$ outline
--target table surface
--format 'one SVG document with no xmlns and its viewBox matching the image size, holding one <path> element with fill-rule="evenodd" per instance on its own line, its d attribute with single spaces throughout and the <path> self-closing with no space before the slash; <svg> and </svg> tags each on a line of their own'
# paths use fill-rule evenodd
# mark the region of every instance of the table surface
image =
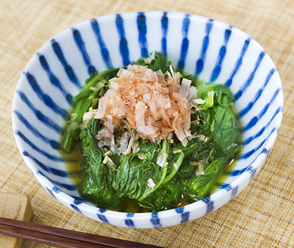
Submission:
<svg viewBox="0 0 294 248">
<path fill-rule="evenodd" d="M 293 68 L 294 64 L 294 1 L 276 0 L 225 0 L 221 1 L 205 0 L 179 0 L 175 1 L 167 0 L 103 0 L 90 1 L 78 0 L 0 0 L 0 191 L 19 193 L 29 196 L 34 212 L 32 222 L 134 241 L 167 247 L 294 247 L 294 190 L 294 151 L 293 147 L 294 137 L 293 127 L 294 123 L 294 97 L 293 90 L 294 72 Z M 266 162 L 261 170 L 246 188 L 236 197 L 223 207 L 199 219 L 181 225 L 158 229 L 133 229 L 117 227 L 92 220 L 69 209 L 51 197 L 36 180 L 25 164 L 19 152 L 14 139 L 11 120 L 12 99 L 19 78 L 30 59 L 44 43 L 63 30 L 83 21 L 106 14 L 131 11 L 146 11 L 148 10 L 179 11 L 208 17 L 228 23 L 244 31 L 261 44 L 275 63 L 282 81 L 285 101 L 283 121 L 275 144 Z M 25 241 L 22 247 L 47 247 L 33 242 Z"/>
</svg>

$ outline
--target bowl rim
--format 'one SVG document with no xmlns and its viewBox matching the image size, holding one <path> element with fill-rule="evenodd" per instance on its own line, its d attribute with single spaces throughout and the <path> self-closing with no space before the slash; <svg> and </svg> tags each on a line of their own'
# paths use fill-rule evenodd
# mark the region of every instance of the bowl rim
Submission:
<svg viewBox="0 0 294 248">
<path fill-rule="evenodd" d="M 274 144 L 279 131 L 279 130 L 270 135 L 270 137 L 263 146 L 269 149 L 265 152 L 260 152 L 251 164 L 251 170 L 246 170 L 233 181 L 230 183 L 231 187 L 242 186 L 234 196 L 213 209 L 213 211 L 228 203 L 231 200 L 238 194 L 248 185 L 255 175 L 261 168 L 270 152 L 270 151 Z M 15 130 L 17 130 L 17 123 L 13 114 L 12 116 L 12 126 L 17 146 L 23 159 L 37 180 L 46 191 L 54 187 L 54 184 L 41 174 L 37 173 L 37 169 L 33 162 L 22 154 L 23 146 L 21 142 L 16 137 Z M 83 202 L 78 206 L 83 215 L 88 216 L 87 213 L 94 214 L 99 213 L 99 209 L 106 217 L 115 217 L 115 219 L 125 220 L 127 213 L 110 210 L 104 212 L 101 208 Z M 186 211 L 196 211 L 204 206 L 206 207 L 204 200 L 208 198 L 211 201 L 216 201 L 227 197 L 232 191 L 223 188 L 212 194 L 208 197 L 202 200 L 184 206 Z M 57 38 L 63 35 L 67 31 L 74 27 L 77 28 L 83 28 L 90 20 L 95 19 L 99 20 L 110 18 L 118 14 L 124 15 L 124 18 L 126 18 L 140 12 L 141 11 L 131 11 L 127 12 L 115 13 L 100 16 L 90 19 L 84 21 L 74 25 L 62 31 L 52 38 Z M 167 13 L 172 18 L 188 15 L 194 21 L 205 20 L 212 19 L 207 17 L 195 14 L 189 14 L 184 12 L 168 11 L 142 11 L 142 13 L 146 13 L 158 15 L 158 14 Z M 57 200 L 66 206 L 70 206 L 74 202 L 75 198 L 62 191 L 58 192 L 59 193 L 50 192 Z M 159 219 L 166 219 L 179 214 L 175 211 L 177 208 L 156 212 L 160 214 Z M 238 28 L 231 26 L 233 31 L 242 36 L 250 37 L 251 40 L 263 50 L 266 50 L 253 38 Z M 134 213 L 133 219 L 137 220 L 147 220 L 151 219 L 151 212 L 147 213 Z M 12 114 L 16 108 L 17 100 L 16 93 L 21 84 L 22 75 L 17 84 L 13 99 L 12 108 Z M 281 98 L 281 106 L 284 107 L 284 99 L 282 85 L 278 70 L 276 83 L 280 84 L 282 97 Z M 38 49 L 37 53 L 33 55 L 27 64 L 24 70 L 25 71 L 32 62 L 35 56 L 38 52 L 49 44 L 51 39 Z M 219 26 L 224 26 L 228 27 L 229 24 L 219 20 L 213 19 L 214 23 Z M 280 118 L 276 118 L 275 123 L 278 128 L 280 128 L 283 114 L 283 109 L 282 109 Z M 267 60 L 271 63 L 273 68 L 276 68 L 274 63 L 268 55 Z M 255 171 L 254 175 L 252 177 L 252 171 Z M 205 215 L 205 213 L 197 218 L 196 219 Z M 169 226 L 176 225 L 178 224 L 166 225 Z"/>
</svg>

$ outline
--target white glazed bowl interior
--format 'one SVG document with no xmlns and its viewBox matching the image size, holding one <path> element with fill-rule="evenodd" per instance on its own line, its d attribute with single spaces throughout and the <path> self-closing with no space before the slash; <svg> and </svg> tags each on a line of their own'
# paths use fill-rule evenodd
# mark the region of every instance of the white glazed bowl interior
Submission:
<svg viewBox="0 0 294 248">
<path fill-rule="evenodd" d="M 261 168 L 274 144 L 281 122 L 283 110 L 283 97 L 282 86 L 279 75 L 270 57 L 258 43 L 243 32 L 225 23 L 199 16 L 182 13 L 181 12 L 133 12 L 109 15 L 86 21 L 64 31 L 45 44 L 29 62 L 19 80 L 13 102 L 12 119 L 16 142 L 25 162 L 39 182 L 52 196 L 68 207 L 92 219 L 119 226 L 139 228 L 165 227 L 182 223 L 201 217 L 221 207 L 244 189 Z M 228 85 L 236 98 L 235 106 L 242 125 L 242 137 L 244 148 L 240 158 L 236 162 L 234 168 L 226 172 L 226 178 L 218 183 L 219 189 L 208 198 L 181 208 L 153 213 L 139 213 L 129 214 L 101 209 L 80 199 L 74 184 L 66 170 L 64 161 L 57 148 L 64 123 L 70 109 L 69 99 L 76 94 L 90 73 L 95 70 L 102 71 L 111 67 L 121 67 L 155 50 L 163 52 L 176 68 L 195 74 L 201 79 Z"/>
</svg>

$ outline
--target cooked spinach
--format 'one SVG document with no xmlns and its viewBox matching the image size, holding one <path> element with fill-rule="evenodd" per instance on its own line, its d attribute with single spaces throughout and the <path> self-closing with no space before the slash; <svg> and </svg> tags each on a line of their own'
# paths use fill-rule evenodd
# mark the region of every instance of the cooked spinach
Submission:
<svg viewBox="0 0 294 248">
<path fill-rule="evenodd" d="M 96 139 L 95 138 L 100 126 L 100 121 L 93 118 L 88 124 L 87 129 L 82 130 L 81 134 L 82 146 L 83 152 L 85 156 L 83 167 L 85 175 L 84 179 L 79 187 L 79 192 L 82 197 L 91 202 L 97 203 L 101 207 L 117 206 L 121 203 L 122 199 L 116 193 L 112 186 L 113 181 L 116 174 L 115 170 L 110 166 L 106 163 L 104 165 L 103 160 L 104 150 L 99 147 Z"/>
<path fill-rule="evenodd" d="M 118 70 L 117 68 L 113 68 L 105 71 L 98 74 L 97 72 L 92 74 L 86 81 L 85 85 L 80 91 L 73 99 L 73 109 L 70 120 L 68 120 L 65 130 L 60 143 L 60 148 L 66 152 L 69 152 L 72 148 L 74 141 L 78 141 L 80 132 L 79 126 L 81 123 L 83 118 L 83 114 L 91 107 L 96 103 L 97 105 L 98 98 L 102 96 L 108 84 L 108 80 L 115 76 Z"/>
<path fill-rule="evenodd" d="M 155 51 L 154 54 L 154 58 L 150 63 L 146 63 L 146 58 L 143 57 L 139 59 L 135 62 L 131 63 L 134 64 L 146 66 L 148 66 L 148 68 L 153 70 L 154 71 L 160 70 L 164 73 L 170 70 L 171 62 L 167 60 L 165 56 L 161 53 Z"/>
<path fill-rule="evenodd" d="M 191 125 L 190 130 L 194 137 L 184 146 L 176 137 L 171 144 L 165 139 L 158 143 L 140 139 L 138 146 L 138 151 L 127 155 L 121 154 L 106 154 L 104 149 L 99 146 L 96 136 L 101 127 L 101 121 L 93 118 L 88 123 L 86 128 L 81 130 L 77 126 L 81 124 L 83 115 L 92 105 L 97 103 L 97 98 L 101 97 L 107 88 L 108 81 L 118 69 L 112 69 L 101 73 L 92 75 L 86 82 L 86 86 L 73 99 L 73 111 L 72 118 L 69 122 L 61 142 L 61 147 L 66 151 L 70 150 L 74 141 L 80 140 L 84 156 L 81 166 L 82 181 L 79 187 L 79 191 L 82 197 L 96 204 L 100 207 L 107 208 L 117 206 L 122 202 L 124 198 L 136 199 L 139 205 L 152 211 L 158 211 L 171 208 L 181 199 L 185 198 L 191 201 L 197 201 L 208 196 L 212 188 L 223 172 L 230 161 L 239 153 L 242 148 L 238 143 L 238 138 L 240 134 L 240 129 L 238 121 L 231 109 L 234 99 L 230 89 L 225 86 L 202 81 L 197 85 L 197 97 L 205 101 L 196 112 L 191 115 Z M 165 73 L 170 70 L 171 63 L 161 53 L 155 52 L 153 60 L 146 62 L 146 58 L 141 58 L 133 64 L 143 65 L 155 71 L 160 70 Z M 192 75 L 186 75 L 181 77 L 192 79 Z M 122 134 L 116 133 L 116 137 Z"/>
</svg>

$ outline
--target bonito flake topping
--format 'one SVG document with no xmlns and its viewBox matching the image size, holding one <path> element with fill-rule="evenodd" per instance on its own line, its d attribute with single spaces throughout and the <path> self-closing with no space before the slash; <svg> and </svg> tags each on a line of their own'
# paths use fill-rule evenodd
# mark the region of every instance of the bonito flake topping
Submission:
<svg viewBox="0 0 294 248">
<path fill-rule="evenodd" d="M 118 72 L 117 77 L 110 80 L 110 88 L 99 101 L 98 108 L 94 118 L 104 121 L 104 129 L 108 129 L 107 132 L 100 130 L 98 137 L 99 140 L 103 140 L 102 133 L 107 134 L 106 140 L 113 145 L 113 139 L 111 135 L 117 127 L 123 133 L 127 131 L 129 135 L 129 139 L 136 140 L 140 138 L 147 139 L 156 142 L 166 138 L 172 143 L 173 133 L 185 146 L 192 137 L 190 130 L 191 118 L 192 107 L 192 100 L 196 99 L 197 91 L 194 86 L 190 86 L 191 81 L 184 78 L 180 85 L 180 74 L 173 71 L 172 66 L 166 77 L 161 71 L 155 72 L 145 66 L 135 65 L 130 65 L 125 69 L 121 68 Z M 136 137 L 134 137 L 132 130 L 136 130 Z"/>
</svg>

